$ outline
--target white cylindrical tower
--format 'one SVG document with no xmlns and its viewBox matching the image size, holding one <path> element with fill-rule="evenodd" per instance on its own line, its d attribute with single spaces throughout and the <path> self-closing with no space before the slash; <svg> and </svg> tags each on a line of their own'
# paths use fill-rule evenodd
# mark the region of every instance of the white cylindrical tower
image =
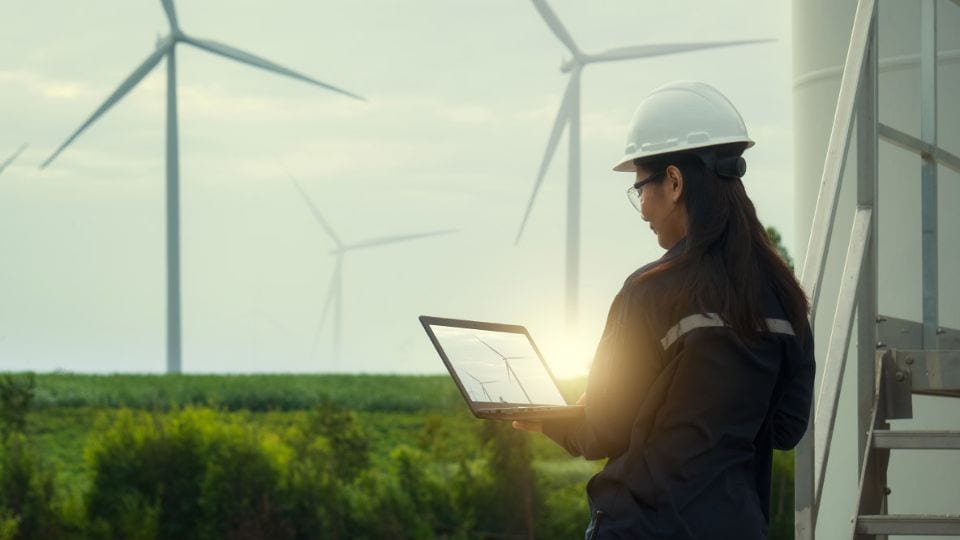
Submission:
<svg viewBox="0 0 960 540">
<path fill-rule="evenodd" d="M 793 0 L 796 231 L 799 261 L 804 257 L 840 84 L 841 71 L 851 33 L 857 0 Z M 938 21 L 938 54 L 937 115 L 939 147 L 960 156 L 960 31 L 960 4 L 945 0 L 919 0 L 912 2 L 879 1 L 879 121 L 920 139 L 921 135 L 921 3 L 935 1 Z M 878 239 L 878 312 L 884 315 L 922 322 L 921 237 L 921 157 L 881 140 L 879 144 Z M 890 490 L 888 514 L 956 514 L 960 505 L 960 452 L 895 450 L 891 454 L 888 476 Z M 850 538 L 857 488 L 857 403 L 856 354 L 849 354 L 836 426 L 817 527 L 817 538 Z M 938 168 L 939 325 L 960 329 L 960 285 L 953 283 L 960 274 L 960 214 L 954 209 L 960 201 L 960 175 L 943 165 Z M 856 129 L 853 131 L 815 329 L 819 362 L 825 352 L 843 260 L 856 202 Z M 931 429 L 960 430 L 960 399 L 914 396 L 914 420 L 892 420 L 892 429 Z"/>
</svg>

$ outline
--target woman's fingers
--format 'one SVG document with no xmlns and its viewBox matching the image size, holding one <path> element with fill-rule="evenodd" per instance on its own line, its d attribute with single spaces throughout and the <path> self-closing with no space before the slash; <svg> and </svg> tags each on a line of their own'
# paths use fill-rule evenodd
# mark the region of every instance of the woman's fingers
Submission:
<svg viewBox="0 0 960 540">
<path fill-rule="evenodd" d="M 538 422 L 512 421 L 512 428 L 516 429 L 524 430 L 534 432 L 542 432 L 542 423 Z"/>
</svg>

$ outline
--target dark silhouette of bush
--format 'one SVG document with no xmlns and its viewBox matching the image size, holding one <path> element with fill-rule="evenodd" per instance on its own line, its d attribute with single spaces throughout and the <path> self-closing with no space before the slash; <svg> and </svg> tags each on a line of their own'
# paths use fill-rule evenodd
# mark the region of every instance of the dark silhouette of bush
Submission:
<svg viewBox="0 0 960 540">
<path fill-rule="evenodd" d="M 26 416 L 29 411 L 35 395 L 36 382 L 33 373 L 28 373 L 21 378 L 10 374 L 4 374 L 0 380 L 0 426 L 3 430 L 4 435 L 23 432 L 26 426 Z"/>
<path fill-rule="evenodd" d="M 25 436 L 20 433 L 11 433 L 4 439 L 0 448 L 0 522 L 12 538 L 38 540 L 59 538 L 62 533 L 61 520 L 56 508 L 56 496 L 53 473 L 41 467 Z"/>
</svg>

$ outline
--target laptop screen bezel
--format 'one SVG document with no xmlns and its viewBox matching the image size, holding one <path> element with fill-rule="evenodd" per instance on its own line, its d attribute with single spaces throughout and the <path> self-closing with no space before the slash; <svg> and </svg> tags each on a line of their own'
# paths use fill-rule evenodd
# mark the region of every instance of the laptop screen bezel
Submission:
<svg viewBox="0 0 960 540">
<path fill-rule="evenodd" d="M 422 315 L 419 319 L 445 366 L 471 410 L 475 414 L 485 412 L 488 408 L 477 407 L 476 403 L 489 403 L 487 402 L 475 402 L 470 396 L 442 346 L 432 329 L 432 325 L 520 334 L 525 336 L 564 402 L 563 405 L 540 404 L 536 403 L 527 405 L 512 403 L 499 403 L 491 402 L 489 409 L 515 409 L 523 406 L 538 407 L 570 407 L 551 369 L 545 361 L 541 352 L 525 327 L 520 325 L 447 318 Z"/>
</svg>

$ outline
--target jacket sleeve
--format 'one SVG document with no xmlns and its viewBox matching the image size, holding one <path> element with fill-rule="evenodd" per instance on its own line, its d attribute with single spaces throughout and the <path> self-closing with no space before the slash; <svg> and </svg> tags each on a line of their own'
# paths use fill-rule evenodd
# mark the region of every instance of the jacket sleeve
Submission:
<svg viewBox="0 0 960 540">
<path fill-rule="evenodd" d="M 628 302 L 636 307 L 636 299 L 622 291 L 614 301 L 588 377 L 584 417 L 572 420 L 556 420 L 543 422 L 543 432 L 574 456 L 582 456 L 590 460 L 615 457 L 625 452 L 629 445 L 632 428 L 641 399 L 646 395 L 645 388 L 653 381 L 661 363 L 659 352 L 651 349 L 649 326 L 640 309 L 628 309 Z"/>
<path fill-rule="evenodd" d="M 649 438 L 637 448 L 641 459 L 619 460 L 620 474 L 638 500 L 656 501 L 661 487 L 699 477 L 712 467 L 722 466 L 723 454 L 712 451 L 719 447 L 750 448 L 767 414 L 779 371 L 778 356 L 747 349 L 730 328 L 722 327 L 700 329 L 689 332 L 677 346 L 679 351 L 663 372 L 668 381 L 662 403 L 656 412 Z"/>
<path fill-rule="evenodd" d="M 781 450 L 788 450 L 796 446 L 806 431 L 811 410 L 812 396 L 815 374 L 814 346 L 811 328 L 807 325 L 803 344 L 797 361 L 786 375 L 783 393 L 774 415 L 772 425 L 774 448 Z"/>
</svg>

